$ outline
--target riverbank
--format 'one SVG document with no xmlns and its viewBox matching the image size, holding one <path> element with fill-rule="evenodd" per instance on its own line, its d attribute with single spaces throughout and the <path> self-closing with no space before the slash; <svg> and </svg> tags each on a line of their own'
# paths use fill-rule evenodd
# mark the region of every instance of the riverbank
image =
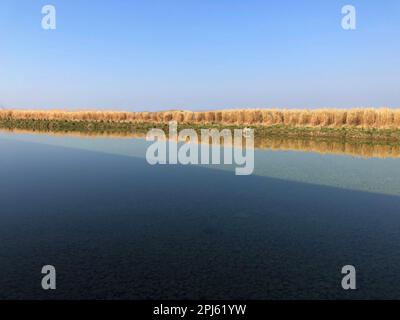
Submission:
<svg viewBox="0 0 400 320">
<path fill-rule="evenodd" d="M 341 140 L 345 141 L 382 142 L 400 143 L 400 129 L 386 129 L 347 127 L 338 128 L 328 127 L 300 127 L 277 125 L 272 126 L 250 125 L 225 125 L 210 123 L 206 123 L 203 125 L 186 123 L 182 123 L 177 125 L 179 130 L 186 128 L 192 128 L 198 131 L 202 128 L 215 128 L 220 130 L 224 128 L 233 129 L 246 127 L 254 129 L 256 139 L 269 136 L 276 137 L 303 138 L 301 139 L 317 138 Z M 87 120 L 83 121 L 53 120 L 26 120 L 0 119 L 0 128 L 11 130 L 15 129 L 37 131 L 60 132 L 72 132 L 110 134 L 122 134 L 132 132 L 138 132 L 145 133 L 152 128 L 158 128 L 163 129 L 168 133 L 168 124 L 158 123 L 139 123 L 108 121 L 91 121 Z"/>
<path fill-rule="evenodd" d="M 91 111 L 78 111 L 72 112 L 64 111 L 16 110 L 0 110 L 0 128 L 60 132 L 98 132 L 103 133 L 146 132 L 152 128 L 160 128 L 167 131 L 169 121 L 177 121 L 179 129 L 190 128 L 198 130 L 202 128 L 231 129 L 248 127 L 254 129 L 256 138 L 272 136 L 307 139 L 312 138 L 332 139 L 344 141 L 387 142 L 395 143 L 400 142 L 400 110 L 394 109 L 351 109 L 347 110 L 329 109 L 307 110 L 230 110 L 199 112 L 185 111 L 137 112 Z"/>
</svg>

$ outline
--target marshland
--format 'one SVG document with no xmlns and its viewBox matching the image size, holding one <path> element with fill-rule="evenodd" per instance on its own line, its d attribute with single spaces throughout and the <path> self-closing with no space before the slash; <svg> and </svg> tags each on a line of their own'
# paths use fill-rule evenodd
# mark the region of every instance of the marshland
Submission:
<svg viewBox="0 0 400 320">
<path fill-rule="evenodd" d="M 175 121 L 182 127 L 221 127 L 252 127 L 256 128 L 255 134 L 261 136 L 276 135 L 298 137 L 328 137 L 346 139 L 400 141 L 400 109 L 389 109 L 359 108 L 357 109 L 313 109 L 309 110 L 275 109 L 244 109 L 205 111 L 185 111 L 137 112 L 103 111 L 17 110 L 0 110 L 0 127 L 7 128 L 60 131 L 106 131 L 110 132 L 127 131 L 145 131 L 155 126 L 162 127 L 168 125 L 168 121 Z"/>
</svg>

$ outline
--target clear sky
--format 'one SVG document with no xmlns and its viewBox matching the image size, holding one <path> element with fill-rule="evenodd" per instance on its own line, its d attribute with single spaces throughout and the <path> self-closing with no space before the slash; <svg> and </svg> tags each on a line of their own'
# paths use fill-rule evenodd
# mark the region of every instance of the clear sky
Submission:
<svg viewBox="0 0 400 320">
<path fill-rule="evenodd" d="M 96 0 L 0 0 L 0 106 L 7 108 L 94 108 L 132 110 L 190 109 L 194 110 L 222 108 L 285 107 L 292 108 L 384 106 L 400 108 L 400 0 L 266 0 L 262 1 L 250 0 Z M 341 28 L 341 7 L 347 4 L 353 4 L 357 10 L 357 30 L 346 31 Z M 42 5 L 53 4 L 57 11 L 57 29 L 49 31 L 41 28 Z"/>
</svg>

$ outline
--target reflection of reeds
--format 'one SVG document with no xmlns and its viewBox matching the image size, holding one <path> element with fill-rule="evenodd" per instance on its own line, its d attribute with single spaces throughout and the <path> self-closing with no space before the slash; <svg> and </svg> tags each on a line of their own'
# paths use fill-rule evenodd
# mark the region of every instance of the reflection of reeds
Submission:
<svg viewBox="0 0 400 320">
<path fill-rule="evenodd" d="M 400 145 L 394 144 L 359 143 L 330 140 L 306 139 L 301 139 L 282 137 L 270 136 L 272 137 L 255 137 L 255 148 L 260 149 L 267 149 L 277 151 L 292 151 L 311 152 L 325 154 L 338 154 L 349 155 L 358 157 L 373 158 L 400 158 Z M 66 132 L 38 131 L 15 129 L 0 129 L 0 131 L 10 132 L 22 134 L 43 134 L 55 136 L 65 136 L 95 138 L 100 138 L 104 137 L 111 138 L 138 138 L 145 139 L 146 133 L 142 132 L 98 132 L 78 132 L 80 131 Z M 219 142 L 223 144 L 223 139 Z"/>
<path fill-rule="evenodd" d="M 276 137 L 270 138 L 264 138 L 260 139 L 256 139 L 255 144 L 256 148 L 264 149 L 268 149 L 280 151 L 291 151 L 312 152 L 324 154 L 339 154 L 370 158 L 400 158 L 400 145 L 394 144 L 381 144 L 359 143 L 336 141 L 308 139 L 289 139 Z"/>
<path fill-rule="evenodd" d="M 38 130 L 21 129 L 13 128 L 8 129 L 6 128 L 0 128 L 0 132 L 5 132 L 18 134 L 41 135 L 46 135 L 58 137 L 62 137 L 67 136 L 71 137 L 94 138 L 146 138 L 146 132 L 132 132 L 128 131 L 114 132 L 109 132 L 105 131 L 101 132 L 95 131 L 60 131 Z"/>
<path fill-rule="evenodd" d="M 80 121 L 142 122 L 165 123 L 172 120 L 182 123 L 204 124 L 211 123 L 230 125 L 256 125 L 271 126 L 275 125 L 309 127 L 330 127 L 334 128 L 343 127 L 350 127 L 375 128 L 379 129 L 384 128 L 389 128 L 400 129 L 400 110 L 396 109 L 383 109 L 362 108 L 358 109 L 317 109 L 313 110 L 275 109 L 245 109 L 202 111 L 197 112 L 187 111 L 133 112 L 101 111 L 63 111 L 53 110 L 49 111 L 31 110 L 0 110 L 0 119 L 29 120 L 55 120 Z"/>
</svg>

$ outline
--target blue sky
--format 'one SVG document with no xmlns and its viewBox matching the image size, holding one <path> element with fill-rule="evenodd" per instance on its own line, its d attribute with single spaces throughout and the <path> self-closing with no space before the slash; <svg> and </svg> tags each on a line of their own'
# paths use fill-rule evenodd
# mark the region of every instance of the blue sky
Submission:
<svg viewBox="0 0 400 320">
<path fill-rule="evenodd" d="M 346 1 L 328 0 L 273 0 L 269 1 L 241 0 L 148 0 L 144 1 L 112 0 L 85 1 L 81 0 L 0 0 L 0 106 L 8 108 L 66 108 L 70 109 L 91 108 L 133 110 L 189 109 L 275 107 L 295 108 L 381 106 L 400 107 L 400 0 L 350 0 Z M 57 8 L 57 30 L 47 32 L 41 28 L 41 8 L 48 3 Z M 357 30 L 346 31 L 341 28 L 341 7 L 347 4 L 353 4 L 357 10 Z"/>
</svg>

